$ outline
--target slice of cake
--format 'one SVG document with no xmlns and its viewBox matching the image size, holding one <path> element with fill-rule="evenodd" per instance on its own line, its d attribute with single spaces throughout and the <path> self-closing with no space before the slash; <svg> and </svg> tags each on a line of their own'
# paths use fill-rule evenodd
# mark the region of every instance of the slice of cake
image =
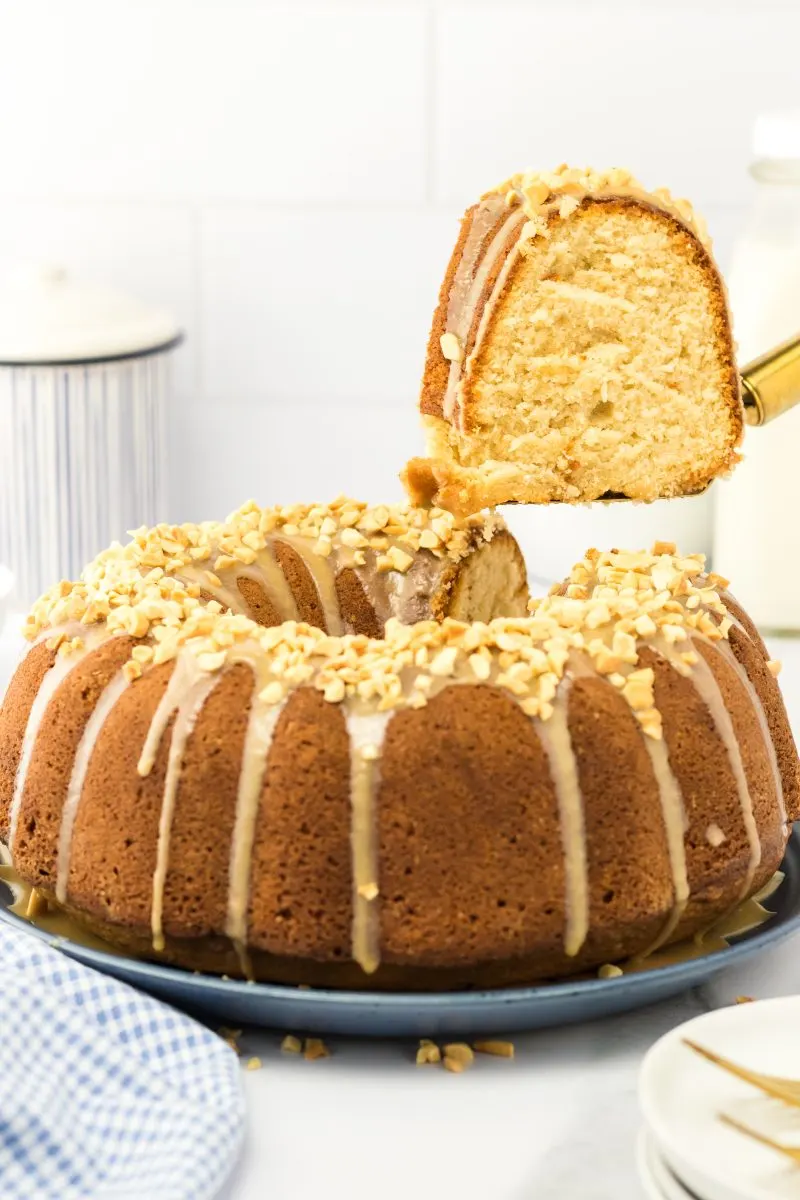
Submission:
<svg viewBox="0 0 800 1200">
<path fill-rule="evenodd" d="M 551 174 L 518 174 L 487 194 L 467 212 L 441 290 L 430 336 L 420 402 L 429 457 L 409 461 L 403 479 L 415 503 L 432 503 L 462 513 L 505 502 L 582 502 L 613 495 L 645 501 L 697 492 L 736 463 L 743 417 L 726 294 L 702 223 L 686 201 L 673 199 L 665 190 L 648 193 L 624 170 L 599 173 L 561 167 Z"/>
</svg>

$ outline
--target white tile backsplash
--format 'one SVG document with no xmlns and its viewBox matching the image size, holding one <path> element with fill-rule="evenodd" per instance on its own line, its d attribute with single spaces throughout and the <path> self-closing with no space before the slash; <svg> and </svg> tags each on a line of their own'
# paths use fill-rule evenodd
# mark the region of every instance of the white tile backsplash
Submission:
<svg viewBox="0 0 800 1200">
<path fill-rule="evenodd" d="M 648 186 L 663 186 L 696 199 L 701 206 L 745 201 L 750 122 L 760 109 L 798 106 L 796 38 L 800 35 L 800 9 L 751 2 L 722 4 L 677 0 L 673 3 L 617 2 L 590 5 L 583 0 L 539 4 L 441 4 L 437 12 L 436 197 L 444 202 L 465 203 L 490 184 L 527 165 L 551 167 L 563 161 L 596 166 L 624 165 L 632 169 Z"/>
<path fill-rule="evenodd" d="M 263 504 L 326 501 L 343 492 L 374 503 L 399 501 L 404 497 L 397 474 L 407 459 L 422 450 L 418 425 L 412 406 L 386 406 L 378 413 L 357 404 L 316 404 L 290 397 L 274 397 L 268 402 L 257 400 L 234 401 L 222 395 L 195 407 L 190 422 L 175 414 L 170 465 L 171 495 L 170 521 L 219 519 L 250 497 Z"/>
<path fill-rule="evenodd" d="M 431 314 L 462 209 L 506 173 L 528 165 L 551 166 L 565 159 L 602 166 L 619 162 L 694 199 L 707 219 L 724 269 L 748 202 L 749 125 L 757 109 L 798 104 L 796 47 L 800 41 L 800 7 L 788 0 L 677 0 L 670 5 L 642 0 L 498 0 L 68 0 L 28 0 L 4 7 L 0 45 L 0 273 L 21 262 L 56 262 L 171 308 L 187 330 L 171 416 L 172 519 L 221 515 L 250 494 L 263 501 L 324 498 L 343 490 L 375 500 L 400 497 L 399 468 L 420 446 L 415 401 Z M 659 534 L 702 549 L 709 537 L 706 503 L 672 504 L 646 508 L 512 512 L 538 574 L 555 574 L 589 542 L 644 542 Z"/>
<path fill-rule="evenodd" d="M 366 420 L 378 420 L 385 402 L 413 405 L 418 388 L 430 321 L 447 258 L 458 231 L 457 214 L 437 211 L 380 211 L 276 212 L 266 208 L 230 206 L 208 209 L 203 213 L 200 256 L 203 285 L 201 338 L 203 343 L 205 392 L 209 395 L 291 395 L 332 404 L 359 400 Z"/>
<path fill-rule="evenodd" d="M 0 114 L 5 190 L 23 194 L 166 197 L 231 196 L 330 204 L 373 201 L 414 203 L 424 197 L 426 12 L 415 4 L 321 3 L 279 4 L 247 0 L 28 0 L 4 8 L 0 57 Z"/>
</svg>

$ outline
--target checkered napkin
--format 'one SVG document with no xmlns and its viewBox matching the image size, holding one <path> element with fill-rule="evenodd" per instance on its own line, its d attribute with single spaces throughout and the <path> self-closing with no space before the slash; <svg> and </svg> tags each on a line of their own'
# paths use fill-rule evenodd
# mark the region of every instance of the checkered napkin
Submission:
<svg viewBox="0 0 800 1200">
<path fill-rule="evenodd" d="M 0 1196 L 5 1200 L 196 1200 L 215 1197 L 235 1164 L 244 1134 L 244 1102 L 237 1057 L 218 1037 L 190 1019 L 127 986 L 73 962 L 26 933 L 3 927 L 0 931 Z"/>
</svg>

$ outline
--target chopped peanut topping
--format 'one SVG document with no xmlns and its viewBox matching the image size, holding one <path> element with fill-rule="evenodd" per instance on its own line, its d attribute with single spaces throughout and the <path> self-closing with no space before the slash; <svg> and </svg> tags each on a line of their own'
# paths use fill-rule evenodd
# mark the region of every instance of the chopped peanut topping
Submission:
<svg viewBox="0 0 800 1200">
<path fill-rule="evenodd" d="M 724 831 L 715 823 L 711 823 L 706 830 L 706 840 L 712 847 L 717 848 L 723 844 L 727 840 Z"/>
<path fill-rule="evenodd" d="M 357 546 L 379 540 L 385 548 L 376 555 L 376 568 L 405 573 L 415 559 L 401 544 L 427 544 L 424 551 L 440 555 L 465 552 L 472 536 L 488 537 L 495 526 L 490 516 L 459 526 L 449 514 L 386 506 L 370 509 L 343 499 L 333 505 L 263 510 L 247 504 L 224 525 L 167 526 L 137 531 L 129 547 L 113 546 L 89 565 L 79 583 L 60 582 L 38 602 L 27 622 L 29 639 L 53 626 L 48 644 L 61 655 L 79 652 L 85 643 L 72 632 L 82 624 L 92 627 L 92 638 L 125 634 L 138 639 L 122 672 L 133 685 L 147 669 L 182 656 L 192 656 L 197 670 L 212 674 L 240 661 L 258 668 L 260 703 L 279 705 L 295 687 L 312 686 L 331 704 L 352 704 L 379 712 L 423 707 L 443 688 L 455 683 L 484 683 L 506 690 L 528 715 L 545 721 L 552 715 L 565 674 L 593 669 L 622 693 L 646 736 L 661 739 L 663 726 L 654 699 L 654 671 L 639 662 L 642 643 L 652 645 L 678 672 L 689 675 L 698 661 L 691 639 L 720 640 L 728 636 L 732 621 L 701 555 L 679 556 L 668 543 L 657 543 L 653 553 L 591 550 L 572 570 L 566 584 L 532 605 L 531 616 L 465 625 L 450 619 L 406 626 L 390 619 L 380 640 L 351 635 L 335 638 L 297 621 L 266 629 L 215 599 L 201 598 L 192 563 L 199 553 L 230 559 L 238 571 L 270 536 L 307 538 L 344 546 L 348 554 L 364 554 Z M 236 581 L 220 584 L 223 599 Z M 378 750 L 362 747 L 365 759 Z"/>
<path fill-rule="evenodd" d="M 451 361 L 460 362 L 463 356 L 463 349 L 459 339 L 453 332 L 446 332 L 440 336 L 440 344 L 442 353 L 445 359 Z"/>
<path fill-rule="evenodd" d="M 546 232 L 546 214 L 552 209 L 557 211 L 562 218 L 568 217 L 586 196 L 631 196 L 655 205 L 674 216 L 691 230 L 702 242 L 709 244 L 708 234 L 704 223 L 687 200 L 673 197 L 667 189 L 648 190 L 629 172 L 621 168 L 614 168 L 606 172 L 597 172 L 590 168 L 585 169 L 573 168 L 563 164 L 551 172 L 525 172 L 514 175 L 492 190 L 504 195 L 507 206 L 521 204 L 529 219 L 523 231 L 523 238 Z M 671 543 L 656 543 L 665 550 L 658 549 L 653 553 L 675 553 Z"/>
</svg>

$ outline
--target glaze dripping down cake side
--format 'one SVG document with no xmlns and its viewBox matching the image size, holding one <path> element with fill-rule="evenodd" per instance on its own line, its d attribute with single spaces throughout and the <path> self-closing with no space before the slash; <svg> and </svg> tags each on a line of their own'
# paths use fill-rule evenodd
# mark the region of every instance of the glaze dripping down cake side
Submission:
<svg viewBox="0 0 800 1200">
<path fill-rule="evenodd" d="M 744 423 L 725 291 L 702 224 L 689 205 L 664 191 L 648 192 L 622 169 L 600 173 L 563 167 L 554 172 L 518 174 L 490 192 L 466 213 L 433 318 L 420 401 L 428 458 L 411 459 L 403 476 L 415 503 L 435 502 L 457 513 L 508 502 L 588 501 L 608 494 L 646 500 L 695 492 L 735 465 Z"/>
<path fill-rule="evenodd" d="M 180 579 L 186 558 L 174 534 L 140 534 L 135 547 L 101 556 L 78 585 L 60 585 L 36 606 L 28 628 L 32 644 L 0 709 L 0 821 L 18 873 L 91 929 L 124 948 L 193 968 L 316 985 L 432 989 L 553 978 L 642 954 L 705 929 L 768 881 L 782 859 L 790 822 L 799 814 L 797 756 L 772 665 L 756 632 L 699 556 L 681 557 L 667 544 L 648 553 L 589 553 L 557 592 L 534 603 L 531 613 L 473 622 L 425 619 L 409 626 L 390 616 L 380 636 L 338 634 L 295 620 L 268 628 L 199 594 L 199 582 Z M 508 603 L 508 582 L 499 581 L 499 604 Z"/>
</svg>

